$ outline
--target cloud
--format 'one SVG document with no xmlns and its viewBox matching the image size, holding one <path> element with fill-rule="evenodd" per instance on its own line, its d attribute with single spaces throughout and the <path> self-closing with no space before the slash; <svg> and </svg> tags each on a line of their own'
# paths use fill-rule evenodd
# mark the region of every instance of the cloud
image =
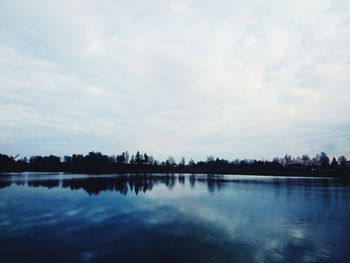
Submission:
<svg viewBox="0 0 350 263">
<path fill-rule="evenodd" d="M 55 153 L 59 155 L 97 150 L 113 155 L 127 149 L 132 152 L 139 150 L 146 151 L 161 159 L 170 156 L 202 159 L 211 154 L 226 158 L 270 158 L 287 152 L 297 155 L 305 153 L 312 154 L 326 149 L 330 155 L 350 154 L 349 126 L 349 67 L 350 49 L 349 4 L 345 1 L 334 2 L 330 1 L 292 1 L 281 3 L 261 1 L 242 2 L 238 1 L 169 1 L 162 3 L 154 1 L 104 1 L 98 4 L 93 1 L 53 1 L 49 3 L 35 1 L 30 5 L 23 5 L 19 0 L 8 3 L 1 2 L 0 21 L 0 107 L 1 119 L 0 134 L 2 151 L 9 154 L 22 153 L 26 155 Z"/>
</svg>

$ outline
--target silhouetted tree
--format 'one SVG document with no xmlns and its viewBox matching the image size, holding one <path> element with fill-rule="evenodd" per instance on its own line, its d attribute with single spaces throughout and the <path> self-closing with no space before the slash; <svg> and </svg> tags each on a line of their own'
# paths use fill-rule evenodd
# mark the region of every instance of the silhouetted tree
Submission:
<svg viewBox="0 0 350 263">
<path fill-rule="evenodd" d="M 137 165 L 142 164 L 142 159 L 141 155 L 139 151 L 138 150 L 135 156 L 135 162 Z"/>
<path fill-rule="evenodd" d="M 346 157 L 342 155 L 342 157 L 341 155 L 338 159 L 338 164 L 339 164 L 341 168 L 346 168 L 347 166 L 347 161 Z"/>
<path fill-rule="evenodd" d="M 0 171 L 10 171 L 10 170 L 15 168 L 15 163 L 16 163 L 13 157 L 10 157 L 6 155 L 0 154 Z"/>
<path fill-rule="evenodd" d="M 192 160 L 194 159 L 191 159 L 188 164 L 190 166 L 194 166 L 195 164 L 196 163 Z"/>
<path fill-rule="evenodd" d="M 143 158 L 143 163 L 146 164 L 150 163 L 149 162 L 149 157 L 145 152 Z"/>
<path fill-rule="evenodd" d="M 331 163 L 331 167 L 335 169 L 336 168 L 338 168 L 338 163 L 335 157 L 333 157 Z"/>
<path fill-rule="evenodd" d="M 116 160 L 117 164 L 124 164 L 126 162 L 124 153 L 120 154 L 122 155 L 117 155 Z"/>
<path fill-rule="evenodd" d="M 286 154 L 283 159 L 283 163 L 281 163 L 285 166 L 286 166 L 292 163 L 292 159 L 291 155 Z"/>
<path fill-rule="evenodd" d="M 185 166 L 186 164 L 185 159 L 186 158 L 182 157 L 180 163 L 178 163 L 182 166 Z"/>
<path fill-rule="evenodd" d="M 302 155 L 301 160 L 301 161 L 303 165 L 308 166 L 310 165 L 310 159 L 308 155 Z"/>
<path fill-rule="evenodd" d="M 124 152 L 116 156 L 108 156 L 98 152 L 90 152 L 86 155 L 78 154 L 74 154 L 71 156 L 64 156 L 62 161 L 60 157 L 52 155 L 48 156 L 32 156 L 29 160 L 25 158 L 18 160 L 12 157 L 6 155 L 0 154 L 0 172 L 13 171 L 55 171 L 103 173 L 107 172 L 128 173 L 182 173 L 239 174 L 302 175 L 321 176 L 338 175 L 343 177 L 350 173 L 345 156 L 339 156 L 338 161 L 333 157 L 331 164 L 328 157 L 324 152 L 311 159 L 306 155 L 299 157 L 293 157 L 287 154 L 282 158 L 275 158 L 271 161 L 265 159 L 259 160 L 251 160 L 247 159 L 230 161 L 209 156 L 206 161 L 199 161 L 196 163 L 191 159 L 186 166 L 184 157 L 177 166 L 175 159 L 171 156 L 164 162 L 155 161 L 153 157 L 145 153 L 141 154 L 138 150 L 136 155 L 132 155 L 129 162 L 128 152 Z M 331 167 L 334 169 L 327 171 L 327 169 Z M 171 185 L 170 181 L 167 185 Z"/>
<path fill-rule="evenodd" d="M 330 166 L 330 162 L 329 157 L 325 154 L 327 153 L 321 152 L 321 154 L 319 156 L 319 164 L 321 167 L 322 168 L 328 168 Z"/>
</svg>

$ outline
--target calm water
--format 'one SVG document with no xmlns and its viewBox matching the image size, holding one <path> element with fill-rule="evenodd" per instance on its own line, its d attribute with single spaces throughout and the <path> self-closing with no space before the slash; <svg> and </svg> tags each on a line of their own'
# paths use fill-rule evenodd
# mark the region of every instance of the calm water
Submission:
<svg viewBox="0 0 350 263">
<path fill-rule="evenodd" d="M 208 176 L 154 175 L 150 176 L 82 175 L 51 173 L 23 173 L 0 177 L 0 262 L 7 262 L 341 262 L 350 263 L 350 186 L 331 179 L 283 178 L 236 176 Z"/>
</svg>

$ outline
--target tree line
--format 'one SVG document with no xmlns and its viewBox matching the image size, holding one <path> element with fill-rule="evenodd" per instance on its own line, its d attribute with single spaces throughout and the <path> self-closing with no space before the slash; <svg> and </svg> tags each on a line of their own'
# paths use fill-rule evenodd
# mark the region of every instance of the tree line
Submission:
<svg viewBox="0 0 350 263">
<path fill-rule="evenodd" d="M 178 163 L 171 155 L 164 161 L 158 161 L 153 156 L 138 151 L 134 154 L 130 155 L 127 151 L 117 155 L 108 156 L 98 152 L 90 152 L 86 155 L 80 154 L 74 154 L 70 156 L 59 157 L 54 155 L 46 156 L 33 156 L 29 158 L 21 158 L 0 154 L 0 172 L 23 171 L 51 171 L 74 172 L 99 173 L 115 172 L 118 173 L 204 173 L 233 174 L 260 174 L 283 175 L 312 175 L 316 176 L 345 175 L 349 173 L 349 163 L 345 156 L 333 157 L 331 159 L 323 152 L 313 157 L 306 155 L 299 157 L 294 157 L 287 154 L 281 158 L 276 157 L 272 160 L 263 160 L 247 159 L 241 160 L 237 159 L 232 161 L 216 158 L 213 156 L 209 156 L 206 161 L 201 161 L 195 162 L 191 159 L 190 161 L 186 162 L 183 156 Z"/>
</svg>

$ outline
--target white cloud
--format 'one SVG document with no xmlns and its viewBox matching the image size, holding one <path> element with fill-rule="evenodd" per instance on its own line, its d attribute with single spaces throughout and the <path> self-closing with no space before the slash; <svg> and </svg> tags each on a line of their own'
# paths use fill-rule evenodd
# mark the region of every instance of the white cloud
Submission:
<svg viewBox="0 0 350 263">
<path fill-rule="evenodd" d="M 1 118 L 0 135 L 2 152 L 32 154 L 50 153 L 61 154 L 99 150 L 111 154 L 126 150 L 133 151 L 140 150 L 149 152 L 162 159 L 170 155 L 203 158 L 212 153 L 224 158 L 268 158 L 288 152 L 293 154 L 314 153 L 324 150 L 333 155 L 343 154 L 350 155 L 349 120 L 349 51 L 350 34 L 349 15 L 350 7 L 347 2 L 319 1 L 297 2 L 253 1 L 249 2 L 233 1 L 171 1 L 160 3 L 156 1 L 103 1 L 99 3 L 92 1 L 35 1 L 30 5 L 23 5 L 19 0 L 3 4 L 0 13 L 0 102 Z"/>
</svg>

